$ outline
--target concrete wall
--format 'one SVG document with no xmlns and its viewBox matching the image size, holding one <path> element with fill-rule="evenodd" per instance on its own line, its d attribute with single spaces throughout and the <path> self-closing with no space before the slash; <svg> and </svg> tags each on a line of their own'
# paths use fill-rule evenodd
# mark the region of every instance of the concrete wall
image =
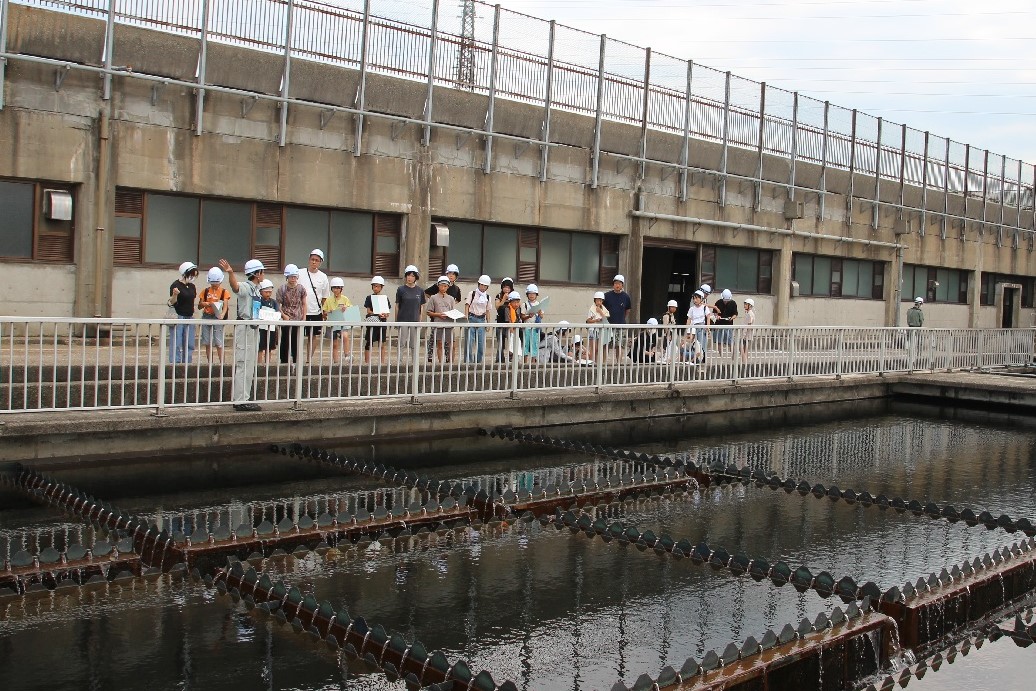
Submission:
<svg viewBox="0 0 1036 691">
<path fill-rule="evenodd" d="M 756 297 L 760 323 L 873 325 L 894 324 L 898 308 L 892 288 L 900 278 L 893 248 L 724 228 L 709 224 L 631 218 L 633 210 L 904 244 L 903 262 L 1020 275 L 1036 275 L 1027 242 L 1012 250 L 1009 233 L 998 248 L 996 232 L 976 221 L 950 223 L 943 240 L 940 219 L 929 214 L 922 237 L 919 214 L 907 212 L 911 233 L 896 236 L 897 211 L 882 206 L 876 228 L 871 227 L 873 204 L 857 197 L 846 203 L 850 180 L 846 171 L 829 170 L 823 211 L 818 193 L 800 188 L 795 196 L 805 204 L 805 218 L 789 221 L 783 215 L 789 166 L 785 159 L 765 158 L 760 196 L 752 183 L 727 179 L 725 205 L 720 204 L 722 180 L 718 174 L 697 172 L 689 176 L 688 200 L 680 201 L 680 174 L 650 163 L 642 178 L 637 166 L 607 153 L 637 154 L 639 127 L 606 121 L 601 131 L 602 153 L 598 188 L 589 186 L 593 118 L 559 111 L 553 114 L 547 182 L 540 182 L 540 147 L 496 138 L 490 175 L 485 174 L 486 138 L 433 127 L 430 146 L 421 145 L 422 127 L 368 116 L 357 157 L 354 153 L 356 120 L 340 112 L 321 125 L 322 104 L 351 106 L 358 78 L 356 71 L 300 60 L 292 61 L 292 96 L 313 101 L 313 107 L 288 105 L 286 145 L 281 148 L 278 104 L 210 90 L 205 97 L 201 136 L 195 134 L 196 91 L 189 86 L 114 77 L 112 100 L 103 102 L 99 75 L 68 69 L 60 90 L 55 90 L 55 68 L 15 59 L 7 65 L 6 106 L 0 113 L 0 176 L 76 183 L 76 266 L 53 267 L 75 277 L 65 303 L 48 309 L 79 315 L 155 316 L 170 280 L 168 268 L 112 267 L 111 210 L 117 185 L 201 195 L 403 214 L 404 226 L 401 263 L 427 268 L 430 220 L 467 220 L 611 234 L 621 237 L 620 267 L 635 302 L 634 319 L 639 320 L 639 287 L 644 239 L 694 246 L 708 244 L 756 247 L 775 251 L 773 295 Z M 794 251 L 875 260 L 886 263 L 887 302 L 790 298 L 790 255 Z M 10 51 L 96 65 L 103 41 L 102 21 L 12 5 L 8 33 Z M 193 81 L 199 49 L 198 40 L 118 25 L 114 63 L 170 79 Z M 264 95 L 278 92 L 281 57 L 213 43 L 208 52 L 208 83 Z M 420 118 L 426 85 L 372 74 L 366 87 L 371 111 Z M 486 96 L 436 87 L 435 122 L 479 129 L 485 125 Z M 539 137 L 541 108 L 498 99 L 495 131 L 522 137 Z M 593 289 L 542 283 L 542 293 L 553 297 L 553 318 L 581 321 Z M 651 131 L 647 155 L 660 161 L 677 161 L 683 144 L 680 136 Z M 941 306 L 938 320 L 952 327 L 994 322 L 983 310 Z M 695 140 L 690 151 L 691 165 L 715 169 L 720 159 L 719 145 Z M 753 176 L 758 162 L 756 152 L 730 149 L 729 172 Z M 819 183 L 820 169 L 799 161 L 796 180 L 804 186 Z M 982 204 L 953 197 L 950 207 L 981 219 Z M 349 278 L 346 292 L 352 299 L 367 294 L 367 278 Z M 20 285 L 9 272 L 0 278 L 0 289 L 11 294 Z M 872 192 L 873 179 L 857 176 L 855 195 Z M 882 185 L 883 201 L 898 201 L 898 185 Z M 40 314 L 15 301 L 3 309 L 13 314 Z M 942 209 L 942 195 L 928 191 L 929 209 Z M 905 189 L 907 203 L 920 203 L 920 189 Z M 1021 324 L 1033 323 L 1034 309 L 1022 310 Z M 111 138 L 103 138 L 103 119 L 110 118 Z M 999 218 L 999 207 L 989 204 L 987 218 Z M 106 146 L 112 162 L 104 166 Z"/>
</svg>

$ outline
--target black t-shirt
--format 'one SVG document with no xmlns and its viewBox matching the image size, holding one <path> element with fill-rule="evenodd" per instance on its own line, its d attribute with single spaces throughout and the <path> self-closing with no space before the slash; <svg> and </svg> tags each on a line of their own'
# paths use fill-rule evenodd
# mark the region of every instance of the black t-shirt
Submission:
<svg viewBox="0 0 1036 691">
<path fill-rule="evenodd" d="M 736 300 L 726 300 L 720 299 L 715 303 L 715 307 L 718 312 L 718 317 L 716 320 L 716 325 L 733 325 L 733 317 L 739 316 Z"/>
<path fill-rule="evenodd" d="M 197 287 L 192 283 L 186 283 L 178 279 L 171 284 L 169 290 L 170 297 L 172 297 L 174 288 L 178 288 L 179 292 L 173 307 L 178 316 L 189 317 L 194 317 L 194 307 L 197 295 Z"/>
</svg>

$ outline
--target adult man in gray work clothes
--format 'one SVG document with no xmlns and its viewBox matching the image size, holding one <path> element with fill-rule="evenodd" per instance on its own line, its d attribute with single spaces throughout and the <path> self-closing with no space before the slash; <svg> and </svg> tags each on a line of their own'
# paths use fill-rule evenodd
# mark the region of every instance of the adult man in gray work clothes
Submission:
<svg viewBox="0 0 1036 691">
<path fill-rule="evenodd" d="M 258 284 L 263 280 L 265 267 L 259 260 L 253 259 L 246 262 L 244 269 L 247 281 L 240 282 L 226 259 L 219 259 L 219 265 L 228 277 L 231 288 L 237 297 L 236 304 L 236 315 L 238 320 L 246 320 L 252 323 L 240 323 L 234 326 L 234 367 L 232 397 L 234 409 L 238 411 L 257 411 L 262 410 L 259 405 L 250 401 L 257 361 L 258 345 L 258 324 L 254 322 L 258 317 L 259 296 Z"/>
</svg>

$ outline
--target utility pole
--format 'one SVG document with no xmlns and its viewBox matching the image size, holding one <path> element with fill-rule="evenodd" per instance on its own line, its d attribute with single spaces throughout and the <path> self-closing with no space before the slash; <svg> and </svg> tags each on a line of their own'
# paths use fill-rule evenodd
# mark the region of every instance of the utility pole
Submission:
<svg viewBox="0 0 1036 691">
<path fill-rule="evenodd" d="M 475 5 L 474 0 L 462 0 L 461 33 L 457 64 L 456 77 L 457 85 L 462 88 L 473 89 L 475 85 Z"/>
</svg>

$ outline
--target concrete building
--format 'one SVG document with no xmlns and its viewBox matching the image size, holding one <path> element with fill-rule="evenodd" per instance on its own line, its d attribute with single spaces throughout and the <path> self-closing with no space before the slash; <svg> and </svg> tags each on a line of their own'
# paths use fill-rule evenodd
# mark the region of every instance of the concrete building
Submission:
<svg viewBox="0 0 1036 691">
<path fill-rule="evenodd" d="M 314 25 L 313 8 L 296 6 L 293 15 L 257 13 L 254 23 L 266 38 L 233 34 L 225 17 L 178 23 L 160 16 L 80 14 L 4 2 L 3 108 L 0 112 L 0 284 L 7 316 L 160 318 L 178 263 L 193 260 L 206 269 L 222 255 L 238 266 L 253 255 L 265 261 L 275 279 L 286 262 L 303 265 L 312 246 L 328 252 L 325 272 L 346 278 L 346 296 L 361 302 L 372 274 L 385 275 L 391 296 L 406 264 L 417 264 L 427 285 L 450 263 L 460 264 L 465 294 L 480 273 L 537 283 L 553 300 L 548 320 L 583 321 L 592 293 L 623 272 L 638 321 L 661 314 L 672 297 L 686 310 L 691 292 L 703 281 L 755 300 L 760 324 L 873 326 L 905 324 L 904 314 L 917 294 L 926 298 L 927 327 L 1031 326 L 1034 304 L 1032 165 L 946 142 L 945 165 L 926 134 L 878 122 L 876 139 L 852 136 L 806 125 L 798 109 L 779 111 L 746 108 L 651 82 L 653 54 L 647 49 L 643 80 L 575 67 L 554 54 L 554 24 L 543 23 L 550 54 L 523 52 L 503 39 L 488 45 L 343 10 L 323 10 L 322 20 L 346 36 Z M 476 49 L 484 69 L 475 87 L 446 65 L 458 51 Z M 521 89 L 529 64 L 546 76 L 548 98 Z M 363 29 L 359 59 L 344 58 L 329 47 L 354 43 Z M 377 62 L 378 50 L 411 60 L 407 69 Z M 296 23 L 290 51 L 284 50 L 286 16 Z M 924 134 L 924 157 L 915 155 L 914 134 Z M 793 144 L 775 153 L 768 142 L 783 137 Z M 660 126 L 667 109 L 682 126 Z"/>
</svg>

